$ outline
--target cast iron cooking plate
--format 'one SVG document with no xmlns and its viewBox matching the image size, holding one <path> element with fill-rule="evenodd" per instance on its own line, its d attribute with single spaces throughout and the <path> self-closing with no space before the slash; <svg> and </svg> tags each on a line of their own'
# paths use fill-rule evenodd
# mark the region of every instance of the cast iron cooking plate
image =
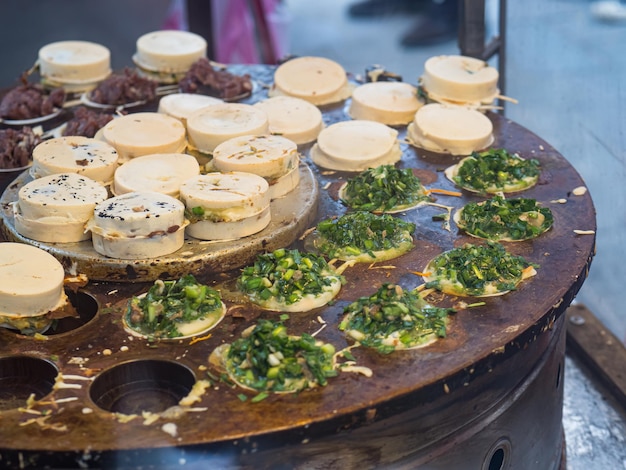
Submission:
<svg viewBox="0 0 626 470">
<path fill-rule="evenodd" d="M 540 265 L 536 276 L 505 296 L 484 299 L 484 306 L 460 310 L 452 317 L 447 338 L 425 348 L 385 355 L 361 348 L 352 351 L 358 363 L 373 370 L 373 377 L 343 372 L 325 387 L 294 395 L 276 395 L 254 404 L 249 399 L 255 395 L 214 380 L 187 412 L 146 425 L 141 418 L 126 421 L 97 407 L 88 397 L 91 379 L 123 362 L 145 360 L 171 360 L 193 370 L 198 380 L 216 378 L 207 361 L 210 352 L 221 343 L 230 342 L 258 318 L 276 318 L 276 314 L 264 312 L 242 301 L 231 289 L 238 270 L 221 273 L 199 272 L 199 278 L 221 289 L 228 308 L 226 318 L 204 339 L 154 343 L 131 337 L 124 331 L 120 320 L 129 297 L 146 290 L 150 283 L 94 282 L 85 287 L 97 300 L 100 308 L 94 319 L 77 331 L 51 336 L 44 342 L 0 331 L 1 356 L 24 354 L 53 358 L 60 371 L 74 387 L 55 390 L 54 399 L 74 398 L 60 406 L 38 405 L 37 410 L 48 410 L 47 424 L 60 426 L 56 432 L 42 425 L 21 425 L 28 416 L 16 410 L 1 412 L 0 442 L 4 449 L 26 451 L 35 457 L 41 452 L 78 453 L 88 449 L 91 456 L 109 452 L 155 451 L 174 446 L 216 455 L 240 456 L 266 449 L 280 449 L 287 444 L 306 443 L 327 436 L 349 436 L 350 431 L 420 407 L 430 407 L 424 422 L 433 423 L 432 432 L 426 432 L 420 445 L 460 419 L 472 420 L 479 411 L 487 410 L 531 372 L 550 343 L 555 326 L 585 280 L 594 251 L 595 235 L 577 235 L 574 230 L 596 230 L 595 213 L 590 194 L 574 195 L 572 189 L 585 185 L 576 171 L 553 147 L 531 132 L 497 114 L 487 114 L 494 125 L 495 145 L 540 161 L 542 172 L 539 184 L 519 195 L 534 198 L 554 211 L 554 228 L 535 240 L 504 244 L 508 250 Z M 340 349 L 349 345 L 337 327 L 344 305 L 373 291 L 383 283 L 397 283 L 410 289 L 423 281 L 412 272 L 421 270 L 434 255 L 466 242 L 481 243 L 459 232 L 453 223 L 450 232 L 432 217 L 443 213 L 442 208 L 427 206 L 398 215 L 417 224 L 414 250 L 397 259 L 374 265 L 359 265 L 345 270 L 346 283 L 335 302 L 328 307 L 301 314 L 292 314 L 285 324 L 291 334 L 319 332 L 318 337 Z M 459 158 L 440 155 L 403 145 L 402 167 L 414 168 L 426 186 L 455 190 L 442 171 Z M 352 174 L 322 171 L 309 164 L 320 188 L 317 220 L 345 212 L 346 208 L 335 198 L 337 186 Z M 438 203 L 458 208 L 482 197 L 462 191 L 462 197 L 438 196 Z M 326 124 L 346 119 L 344 103 L 322 109 Z M 465 393 L 463 415 L 446 416 L 446 401 Z M 272 69 L 264 66 L 242 67 L 260 81 L 270 83 Z M 429 300 L 439 306 L 451 306 L 460 299 L 432 294 Z M 175 433 L 163 432 L 165 423 L 175 423 Z M 261 91 L 249 101 L 264 98 Z M 406 129 L 398 128 L 402 138 Z"/>
</svg>

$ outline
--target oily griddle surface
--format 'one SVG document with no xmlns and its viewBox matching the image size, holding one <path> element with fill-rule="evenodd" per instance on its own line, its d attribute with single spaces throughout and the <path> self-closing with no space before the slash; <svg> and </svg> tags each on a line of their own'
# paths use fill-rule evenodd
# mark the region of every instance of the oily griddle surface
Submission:
<svg viewBox="0 0 626 470">
<path fill-rule="evenodd" d="M 494 125 L 495 147 L 503 147 L 526 158 L 538 158 L 542 171 L 539 185 L 518 195 L 536 199 L 553 210 L 554 228 L 534 240 L 504 244 L 509 251 L 539 265 L 537 275 L 506 296 L 483 299 L 486 305 L 458 311 L 451 319 L 448 337 L 426 348 L 383 355 L 361 348 L 351 350 L 359 365 L 372 369 L 372 378 L 344 371 L 325 387 L 293 395 L 274 395 L 256 404 L 238 397 L 242 392 L 250 398 L 255 395 L 215 381 L 183 415 L 146 424 L 141 417 L 126 423 L 95 406 L 89 397 L 89 381 L 65 381 L 80 384 L 77 388 L 59 388 L 44 400 L 71 398 L 61 404 L 37 404 L 34 408 L 48 412 L 47 424 L 67 425 L 63 431 L 52 431 L 39 424 L 19 425 L 32 417 L 20 410 L 1 411 L 0 443 L 7 449 L 74 451 L 88 448 L 92 451 L 120 450 L 203 444 L 221 449 L 237 449 L 237 444 L 255 447 L 257 441 L 273 446 L 272 437 L 280 438 L 280 444 L 333 433 L 365 422 L 399 413 L 425 399 L 429 401 L 463 388 L 465 382 L 490 373 L 505 357 L 519 353 L 546 334 L 577 293 L 585 279 L 595 247 L 595 235 L 578 235 L 573 230 L 595 230 L 595 212 L 589 192 L 576 197 L 571 190 L 584 184 L 577 172 L 555 149 L 534 134 L 497 114 L 488 114 Z M 96 298 L 100 306 L 94 319 L 79 329 L 40 341 L 1 330 L 2 356 L 22 355 L 51 358 L 64 376 L 94 377 L 120 363 L 150 359 L 170 360 L 190 368 L 198 380 L 217 374 L 208 363 L 209 353 L 220 344 L 231 341 L 258 318 L 274 318 L 279 314 L 262 311 L 246 302 L 232 289 L 238 270 L 220 274 L 203 273 L 197 277 L 221 289 L 228 308 L 227 316 L 209 337 L 197 342 L 189 340 L 152 343 L 129 336 L 119 323 L 129 296 L 145 291 L 149 283 L 90 283 L 84 290 Z M 345 270 L 346 283 L 333 306 L 301 314 L 291 314 L 286 323 L 290 334 L 317 333 L 319 338 L 333 343 L 338 351 L 349 345 L 337 327 L 343 307 L 360 296 L 372 293 L 383 283 L 397 283 L 409 289 L 423 282 L 413 271 L 421 271 L 433 256 L 464 243 L 482 243 L 459 232 L 453 223 L 449 232 L 431 218 L 444 212 L 443 208 L 427 206 L 398 215 L 417 224 L 414 250 L 400 258 L 375 265 L 358 265 Z M 460 158 L 431 153 L 404 144 L 401 166 L 415 168 L 427 188 L 457 189 L 443 176 L 443 170 Z M 318 220 L 347 211 L 336 198 L 336 188 L 352 174 L 319 170 L 309 161 L 320 187 Z M 484 197 L 463 191 L 461 197 L 437 196 L 437 203 L 457 208 Z M 344 104 L 323 109 L 326 124 L 346 119 Z M 428 301 L 439 306 L 458 305 L 458 298 L 433 293 Z M 160 427 L 167 422 L 176 423 L 176 437 L 164 432 Z M 251 68 L 263 77 L 267 75 L 267 68 Z"/>
</svg>

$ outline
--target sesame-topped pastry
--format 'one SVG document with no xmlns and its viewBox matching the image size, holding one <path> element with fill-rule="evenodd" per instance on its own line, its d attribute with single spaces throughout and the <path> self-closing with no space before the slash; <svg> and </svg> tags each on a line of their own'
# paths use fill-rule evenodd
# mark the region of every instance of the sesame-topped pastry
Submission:
<svg viewBox="0 0 626 470">
<path fill-rule="evenodd" d="M 184 219 L 184 205 L 177 199 L 160 193 L 146 191 L 128 193 L 108 199 L 96 205 L 92 217 L 86 225 L 86 229 L 91 231 L 94 250 L 107 257 L 122 259 L 135 259 L 154 258 L 172 253 L 181 248 L 184 242 L 184 229 L 188 222 Z"/>
<path fill-rule="evenodd" d="M 58 243 L 78 242 L 89 238 L 89 234 L 84 232 L 84 225 L 91 216 L 96 204 L 106 199 L 108 195 L 105 186 L 87 177 L 73 173 L 62 173 L 47 176 L 33 180 L 21 187 L 18 193 L 18 201 L 14 204 L 15 228 L 17 232 L 26 237 L 38 241 Z"/>
<path fill-rule="evenodd" d="M 271 222 L 269 186 L 265 179 L 252 173 L 238 172 L 221 173 L 217 172 L 211 172 L 204 175 L 199 175 L 184 182 L 180 189 L 180 199 L 184 202 L 186 209 L 186 215 L 190 222 L 186 233 L 195 238 L 205 240 L 225 240 L 236 239 L 256 233 L 264 229 Z"/>
<path fill-rule="evenodd" d="M 68 136 L 50 139 L 42 142 L 35 147 L 32 154 L 33 164 L 30 171 L 32 176 L 36 178 L 59 173 L 75 173 L 86 176 L 96 181 L 107 183 L 111 181 L 118 166 L 118 153 L 113 147 L 105 142 L 96 139 L 79 136 Z"/>
<path fill-rule="evenodd" d="M 248 135 L 233 138 L 217 146 L 214 151 L 211 166 L 222 172 L 246 172 L 255 174 L 265 178 L 270 186 L 270 197 L 274 199 L 283 196 L 295 188 L 299 181 L 299 154 L 295 143 L 281 136 L 258 136 Z"/>
</svg>

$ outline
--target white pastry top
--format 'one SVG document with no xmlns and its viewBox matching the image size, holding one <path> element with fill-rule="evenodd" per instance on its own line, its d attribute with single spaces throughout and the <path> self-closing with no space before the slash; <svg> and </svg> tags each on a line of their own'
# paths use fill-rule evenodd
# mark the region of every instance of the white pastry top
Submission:
<svg viewBox="0 0 626 470">
<path fill-rule="evenodd" d="M 343 171 L 361 171 L 371 167 L 395 163 L 401 159 L 401 151 L 397 138 L 398 132 L 383 124 L 372 121 L 360 120 L 340 122 L 327 127 L 319 134 L 317 142 L 311 149 L 311 158 L 316 165 L 329 169 Z"/>
<path fill-rule="evenodd" d="M 28 317 L 45 314 L 65 304 L 66 300 L 63 288 L 64 280 L 64 269 L 60 262 L 44 250 L 27 244 L 6 242 L 0 244 L 0 314 L 17 317 Z"/>
<path fill-rule="evenodd" d="M 116 149 L 122 162 L 135 157 L 149 154 L 162 153 L 181 153 L 186 146 L 186 139 L 185 126 L 177 119 L 160 113 L 144 112 L 131 114 L 114 119 L 105 125 L 101 130 L 102 138 Z"/>
<path fill-rule="evenodd" d="M 269 135 L 263 136 L 245 135 L 227 140 L 216 147 L 213 153 L 212 166 L 222 172 L 248 172 L 264 177 L 270 182 L 286 174 L 297 166 L 299 162 L 299 156 L 296 144 L 285 137 Z"/>
<path fill-rule="evenodd" d="M 206 56 L 207 46 L 206 40 L 197 34 L 185 31 L 171 30 L 164 30 L 147 33 L 138 38 L 136 42 L 136 53 L 133 59 L 138 66 L 150 71 L 165 72 L 186 72 L 195 61 Z"/>
<path fill-rule="evenodd" d="M 181 185 L 180 192 L 180 198 L 184 203 L 187 209 L 192 211 L 196 208 L 202 208 L 204 218 L 216 222 L 228 222 L 241 220 L 255 215 L 267 209 L 270 202 L 268 190 L 269 186 L 266 180 L 260 176 L 249 173 L 225 173 L 214 172 L 203 175 L 199 175 L 188 180 Z"/>
<path fill-rule="evenodd" d="M 420 79 L 421 84 L 430 98 L 435 101 L 472 105 L 488 104 L 493 102 L 499 93 L 497 86 L 499 75 L 497 69 L 488 65 L 484 60 L 463 56 L 449 56 L 443 55 L 430 58 L 425 63 L 424 73 Z"/>
<path fill-rule="evenodd" d="M 251 105 L 238 103 L 222 103 L 203 108 L 189 115 L 187 119 L 187 130 L 190 145 L 202 152 L 211 153 L 221 143 L 232 138 L 243 135 L 265 135 L 269 133 L 268 115 L 263 111 Z"/>
<path fill-rule="evenodd" d="M 285 95 L 303 99 L 315 105 L 323 105 L 342 101 L 350 96 L 354 87 L 348 82 L 346 73 L 342 66 L 336 62 L 326 58 L 306 56 L 288 60 L 277 68 L 274 75 L 274 84 L 269 93 L 270 96 Z"/>
<path fill-rule="evenodd" d="M 484 115 L 476 110 L 454 106 L 450 106 L 439 104 L 428 104 L 419 109 L 413 121 L 408 127 L 407 138 L 412 145 L 435 152 L 456 155 L 468 155 L 472 152 L 489 147 L 494 142 L 492 122 Z"/>
<path fill-rule="evenodd" d="M 389 125 L 404 125 L 410 123 L 416 112 L 424 103 L 418 99 L 416 87 L 408 83 L 389 81 L 367 83 L 359 86 L 353 91 L 349 112 L 350 116 L 354 119 L 370 120 Z"/>
<path fill-rule="evenodd" d="M 200 173 L 200 167 L 195 157 L 187 154 L 178 154 L 154 154 L 137 157 L 123 164 L 115 173 L 112 192 L 117 195 L 138 191 L 151 191 L 178 197 L 180 185 L 186 180 Z"/>
<path fill-rule="evenodd" d="M 254 105 L 267 113 L 269 121 L 269 132 L 272 134 L 280 135 L 291 140 L 299 145 L 308 143 L 314 141 L 324 126 L 322 115 L 321 111 L 314 105 L 302 99 L 288 96 L 275 96 L 259 102 Z"/>
<path fill-rule="evenodd" d="M 62 41 L 46 45 L 39 50 L 38 58 L 40 75 L 61 84 L 84 84 L 95 83 L 104 79 L 111 73 L 110 62 L 110 52 L 108 48 L 99 44 L 85 41 Z"/>
<path fill-rule="evenodd" d="M 221 99 L 199 94 L 189 93 L 173 93 L 162 97 L 159 101 L 158 112 L 165 114 L 180 120 L 185 123 L 190 114 L 204 107 L 216 104 L 223 103 Z"/>
<path fill-rule="evenodd" d="M 96 205 L 92 217 L 88 222 L 86 228 L 99 235 L 114 238 L 148 238 L 166 233 L 173 233 L 185 225 L 184 212 L 184 206 L 178 199 L 156 192 L 143 191 L 128 193 L 108 199 Z"/>
<path fill-rule="evenodd" d="M 68 136 L 50 139 L 42 142 L 33 149 L 33 163 L 30 171 L 32 176 L 36 178 L 61 173 L 75 173 L 83 175 L 100 182 L 107 183 L 113 179 L 113 175 L 118 165 L 118 153 L 113 147 L 105 142 L 92 138 L 77 136 Z"/>
<path fill-rule="evenodd" d="M 94 180 L 74 173 L 64 173 L 44 177 L 31 181 L 20 188 L 17 203 L 23 217 L 27 219 L 37 220 L 49 217 L 57 217 L 80 222 L 86 221 L 91 215 L 96 204 L 106 199 L 108 195 L 105 187 Z"/>
</svg>

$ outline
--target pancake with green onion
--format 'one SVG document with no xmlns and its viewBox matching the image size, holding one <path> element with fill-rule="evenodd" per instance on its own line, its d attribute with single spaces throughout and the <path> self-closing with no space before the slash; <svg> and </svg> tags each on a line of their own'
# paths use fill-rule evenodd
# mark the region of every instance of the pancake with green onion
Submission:
<svg viewBox="0 0 626 470">
<path fill-rule="evenodd" d="M 242 388 L 259 392 L 292 393 L 327 385 L 327 379 L 338 374 L 335 365 L 335 350 L 334 345 L 317 340 L 307 333 L 300 336 L 288 335 L 286 327 L 281 321 L 262 320 L 248 328 L 233 343 L 221 345 L 210 354 L 209 362 L 222 371 L 226 372 L 229 378 Z"/>
<path fill-rule="evenodd" d="M 337 218 L 330 218 L 319 222 L 315 230 L 307 238 L 305 243 L 327 257 L 346 261 L 367 262 L 374 262 L 383 261 L 395 258 L 409 251 L 414 247 L 412 234 L 415 230 L 415 224 L 403 220 L 388 214 L 375 214 L 368 212 L 358 211 L 349 213 Z"/>
<path fill-rule="evenodd" d="M 338 294 L 344 281 L 343 276 L 336 271 L 323 257 L 312 253 L 304 253 L 297 250 L 278 249 L 273 252 L 258 255 L 253 265 L 245 267 L 237 281 L 237 286 L 240 291 L 247 295 L 250 301 L 267 310 L 286 312 L 303 312 L 324 306 Z"/>
<path fill-rule="evenodd" d="M 522 281 L 536 275 L 535 266 L 520 256 L 515 256 L 507 252 L 501 244 L 489 241 L 486 245 L 467 244 L 443 253 L 437 256 L 429 262 L 423 272 L 423 278 L 426 284 L 426 288 L 432 288 L 451 295 L 460 296 L 485 297 L 502 295 L 517 288 Z"/>
<path fill-rule="evenodd" d="M 215 327 L 225 316 L 226 309 L 218 291 L 200 283 L 191 275 L 186 275 L 175 281 L 167 281 L 157 280 L 146 293 L 139 296 L 134 296 L 129 300 L 126 312 L 122 319 L 125 329 L 134 335 L 154 339 L 181 339 L 205 333 Z"/>
<path fill-rule="evenodd" d="M 463 159 L 457 164 L 447 168 L 445 172 L 446 177 L 460 187 L 466 190 L 483 194 L 488 194 L 517 192 L 530 188 L 537 183 L 540 171 L 538 159 L 525 159 L 516 154 L 512 154 L 504 149 L 490 149 L 482 152 L 474 152 L 469 156 Z"/>
<path fill-rule="evenodd" d="M 399 169 L 392 165 L 384 165 L 373 168 L 367 169 L 345 183 L 339 190 L 339 196 L 343 203 L 354 210 L 378 213 L 397 213 L 418 207 L 432 200 L 431 199 L 419 179 L 410 168 Z"/>
<path fill-rule="evenodd" d="M 430 305 L 414 290 L 406 290 L 397 285 L 389 284 L 384 284 L 377 292 L 370 296 L 362 297 L 349 305 L 344 310 L 345 315 L 338 328 L 345 332 L 346 336 L 358 342 L 364 346 L 376 349 L 380 353 L 387 354 L 397 350 L 422 348 L 446 336 L 446 331 L 449 313 L 454 313 L 453 309 L 434 307 Z"/>
<path fill-rule="evenodd" d="M 495 241 L 522 241 L 537 237 L 551 228 L 553 224 L 553 215 L 549 208 L 540 206 L 534 199 L 522 198 L 506 199 L 499 194 L 490 199 L 485 201 L 469 203 L 454 213 L 453 218 L 458 227 L 468 234 L 475 237 Z"/>
</svg>

